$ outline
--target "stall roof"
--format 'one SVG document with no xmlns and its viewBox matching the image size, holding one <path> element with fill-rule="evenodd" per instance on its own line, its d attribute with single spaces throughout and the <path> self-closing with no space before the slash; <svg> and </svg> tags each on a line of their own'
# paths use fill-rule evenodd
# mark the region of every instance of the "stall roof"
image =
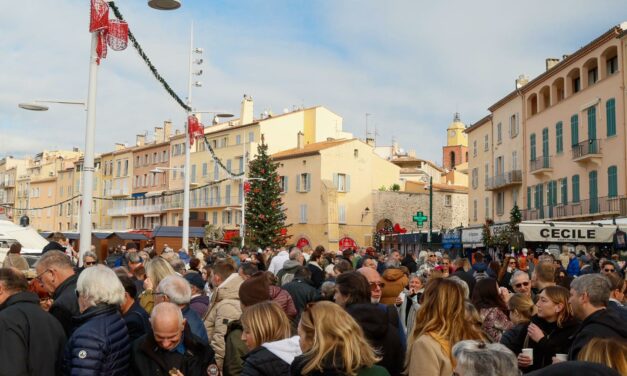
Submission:
<svg viewBox="0 0 627 376">
<path fill-rule="evenodd" d="M 153 237 L 182 237 L 182 227 L 174 226 L 157 226 L 153 231 Z M 189 227 L 189 237 L 201 238 L 205 236 L 204 228 L 200 227 Z"/>
<path fill-rule="evenodd" d="M 97 238 L 98 239 L 106 239 L 112 236 L 114 234 L 110 232 L 92 232 L 92 236 Z"/>
<path fill-rule="evenodd" d="M 42 237 L 47 239 L 48 238 L 52 235 L 52 232 L 39 232 L 39 233 Z"/>
<path fill-rule="evenodd" d="M 146 235 L 140 233 L 124 232 L 115 232 L 114 235 L 118 236 L 120 239 L 125 240 L 148 240 L 149 238 L 145 236 Z"/>
</svg>

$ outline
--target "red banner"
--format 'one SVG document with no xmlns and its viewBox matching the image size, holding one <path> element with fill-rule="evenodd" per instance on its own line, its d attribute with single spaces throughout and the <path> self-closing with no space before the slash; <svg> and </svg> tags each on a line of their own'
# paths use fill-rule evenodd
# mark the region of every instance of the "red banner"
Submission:
<svg viewBox="0 0 627 376">
<path fill-rule="evenodd" d="M 340 252 L 346 249 L 351 248 L 355 249 L 357 246 L 357 244 L 352 238 L 348 237 L 343 237 L 338 243 Z"/>
</svg>

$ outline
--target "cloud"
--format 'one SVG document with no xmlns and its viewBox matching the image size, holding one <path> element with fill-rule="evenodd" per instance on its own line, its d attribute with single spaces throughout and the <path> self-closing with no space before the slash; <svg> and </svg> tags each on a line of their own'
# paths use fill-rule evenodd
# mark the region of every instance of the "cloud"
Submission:
<svg viewBox="0 0 627 376">
<path fill-rule="evenodd" d="M 158 12 L 147 7 L 144 1 L 121 1 L 117 3 L 135 35 L 158 70 L 182 98 L 186 98 L 190 20 L 194 21 L 196 46 L 204 47 L 203 87 L 192 91 L 194 108 L 227 111 L 237 114 L 242 93 L 254 96 L 256 114 L 271 108 L 276 114 L 294 106 L 323 105 L 344 117 L 344 129 L 364 138 L 366 113 L 374 114 L 368 118 L 371 132 L 376 124 L 378 144 L 389 144 L 394 137 L 405 149 L 416 149 L 420 156 L 440 162 L 446 128 L 457 110 L 467 124 L 487 115 L 487 108 L 513 89 L 514 78 L 523 72 L 533 76 L 542 72 L 545 58 L 572 52 L 626 18 L 613 1 L 529 1 L 524 4 L 492 0 L 472 2 L 458 0 L 441 2 L 409 1 L 337 1 L 297 2 L 225 1 L 197 2 L 186 0 L 177 12 Z M 0 83 L 0 154 L 34 153 L 42 149 L 84 147 L 85 114 L 79 109 L 53 105 L 47 113 L 33 113 L 17 109 L 18 102 L 35 99 L 84 99 L 87 93 L 89 39 L 88 2 L 76 0 L 41 0 L 5 4 L 0 20 L 8 32 L 0 33 L 0 49 L 2 53 Z M 115 142 L 133 142 L 136 135 L 171 119 L 180 129 L 185 117 L 181 108 L 169 97 L 131 46 L 124 52 L 111 51 L 99 67 L 97 103 L 97 152 L 109 151 Z"/>
</svg>

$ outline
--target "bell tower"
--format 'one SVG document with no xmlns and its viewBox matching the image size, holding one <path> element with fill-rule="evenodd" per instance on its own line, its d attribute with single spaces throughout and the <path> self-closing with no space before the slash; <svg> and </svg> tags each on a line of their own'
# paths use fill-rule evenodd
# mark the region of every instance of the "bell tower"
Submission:
<svg viewBox="0 0 627 376">
<path fill-rule="evenodd" d="M 443 154 L 442 163 L 444 168 L 452 170 L 457 166 L 468 162 L 467 147 L 468 142 L 467 139 L 467 135 L 464 131 L 466 126 L 461 122 L 459 113 L 455 113 L 453 121 L 447 129 L 447 144 L 443 148 Z"/>
</svg>

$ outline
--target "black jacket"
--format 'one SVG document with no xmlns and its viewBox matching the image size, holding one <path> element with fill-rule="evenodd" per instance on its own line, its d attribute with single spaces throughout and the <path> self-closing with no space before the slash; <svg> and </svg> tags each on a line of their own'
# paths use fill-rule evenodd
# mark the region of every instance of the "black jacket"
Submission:
<svg viewBox="0 0 627 376">
<path fill-rule="evenodd" d="M 137 300 L 136 300 L 126 313 L 123 315 L 123 319 L 126 325 L 130 341 L 132 342 L 143 335 L 147 333 L 151 332 L 151 328 L 149 320 L 149 316 L 145 310 L 141 306 Z"/>
<path fill-rule="evenodd" d="M 49 251 L 56 250 L 63 252 L 65 252 L 66 248 L 57 242 L 55 241 L 50 241 L 42 250 L 42 254 Z"/>
<path fill-rule="evenodd" d="M 621 376 L 618 372 L 601 364 L 581 361 L 569 361 L 567 362 L 561 362 L 524 375 L 527 376 L 574 376 L 578 375 L 593 376 Z"/>
<path fill-rule="evenodd" d="M 523 344 L 527 334 L 528 323 L 520 323 L 508 330 L 503 333 L 500 342 L 502 344 L 512 351 L 516 356 L 522 352 Z"/>
<path fill-rule="evenodd" d="M 185 325 L 183 336 L 183 341 L 185 348 L 184 354 L 180 354 L 176 352 L 171 352 L 160 348 L 156 342 L 152 333 L 147 334 L 141 337 L 133 343 L 131 354 L 131 358 L 130 375 L 153 376 L 168 376 L 170 371 L 174 366 L 178 369 L 186 376 L 206 376 L 208 366 L 215 363 L 215 354 L 211 347 L 203 344 L 197 337 L 193 336 L 188 325 Z"/>
<path fill-rule="evenodd" d="M 413 257 L 409 254 L 405 256 L 405 258 L 401 261 L 401 265 L 407 267 L 410 273 L 414 273 L 418 270 L 417 264 Z"/>
<path fill-rule="evenodd" d="M 298 313 L 296 318 L 296 322 L 298 322 L 300 315 L 304 309 L 307 303 L 319 300 L 319 293 L 317 289 L 313 287 L 311 281 L 304 279 L 300 278 L 296 278 L 281 287 L 289 293 L 293 300 Z"/>
<path fill-rule="evenodd" d="M 241 376 L 261 376 L 265 375 L 270 376 L 285 376 L 290 374 L 290 365 L 278 357 L 268 349 L 262 346 L 260 346 L 250 351 L 247 355 L 244 356 L 244 363 Z"/>
<path fill-rule="evenodd" d="M 66 337 L 70 337 L 75 328 L 75 324 L 72 320 L 73 317 L 80 315 L 77 296 L 76 295 L 76 284 L 78 277 L 77 273 L 68 278 L 55 289 L 53 296 L 53 303 L 49 310 L 50 314 L 59 320 L 65 332 Z"/>
<path fill-rule="evenodd" d="M 377 364 L 385 368 L 393 376 L 400 375 L 404 367 L 405 354 L 398 327 L 399 320 L 397 311 L 393 307 L 389 307 L 384 311 L 376 304 L 353 304 L 346 307 L 346 311 L 351 315 L 360 326 L 364 332 L 366 338 L 375 350 L 379 351 L 383 359 Z"/>
<path fill-rule="evenodd" d="M 41 309 L 39 305 L 39 298 L 31 292 L 19 292 L 9 297 L 0 307 L 0 375 L 26 375 L 39 376 L 60 374 L 61 359 L 66 338 L 62 327 L 58 321 L 48 313 Z"/>
<path fill-rule="evenodd" d="M 77 323 L 81 324 L 74 332 L 66 345 L 63 365 L 66 375 L 91 375 L 124 376 L 128 375 L 130 355 L 130 343 L 126 326 L 117 306 L 101 304 L 89 308 L 81 315 L 76 318 Z"/>
<path fill-rule="evenodd" d="M 452 275 L 458 277 L 468 284 L 469 291 L 471 297 L 476 283 L 476 280 L 472 272 L 467 272 L 462 268 L 457 269 Z"/>
<path fill-rule="evenodd" d="M 612 310 L 606 309 L 602 309 L 588 316 L 581 324 L 573 336 L 572 345 L 570 349 L 568 359 L 571 360 L 576 360 L 579 352 L 591 339 L 596 337 L 605 338 L 620 338 L 627 339 L 627 326 L 621 320 L 617 313 Z"/>
<path fill-rule="evenodd" d="M 614 301 L 609 301 L 608 306 L 607 308 L 616 312 L 622 321 L 623 323 L 627 322 L 627 307 L 624 306 Z"/>
<path fill-rule="evenodd" d="M 321 266 L 319 267 L 308 262 L 307 267 L 308 269 L 311 273 L 311 279 L 313 286 L 317 289 L 319 289 L 324 281 L 325 277 L 325 273 Z"/>
<path fill-rule="evenodd" d="M 537 325 L 545 334 L 543 338 L 538 343 L 529 338 L 527 347 L 533 349 L 533 364 L 522 371 L 527 372 L 545 367 L 552 364 L 552 357 L 559 353 L 565 354 L 568 353 L 572 340 L 571 338 L 577 329 L 578 323 L 574 319 L 566 323 L 562 323 L 562 327 L 558 327 L 556 323 L 550 323 L 536 315 L 532 317 L 531 322 Z M 521 349 L 524 347 L 523 343 L 520 343 Z"/>
</svg>

